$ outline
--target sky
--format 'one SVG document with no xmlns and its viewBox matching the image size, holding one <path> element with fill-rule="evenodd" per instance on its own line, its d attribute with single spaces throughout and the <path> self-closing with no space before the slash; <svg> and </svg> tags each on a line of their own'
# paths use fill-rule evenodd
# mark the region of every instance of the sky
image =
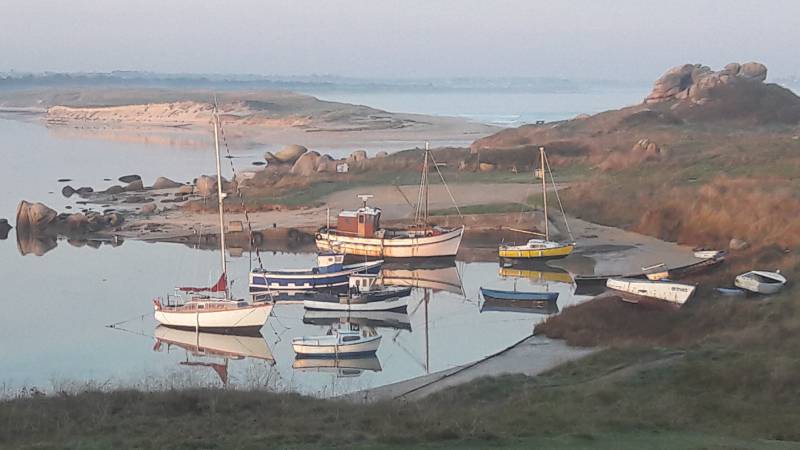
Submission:
<svg viewBox="0 0 800 450">
<path fill-rule="evenodd" d="M 280 75 L 325 74 L 376 78 L 433 77 L 500 77 L 515 76 L 629 80 L 652 80 L 671 67 L 688 62 L 719 68 L 729 62 L 760 61 L 768 66 L 770 78 L 800 75 L 800 60 L 792 49 L 800 40 L 800 0 L 725 1 L 567 0 L 404 0 L 400 1 L 318 0 L 0 0 L 0 71 L 87 71 L 136 70 L 176 73 L 222 73 Z"/>
</svg>

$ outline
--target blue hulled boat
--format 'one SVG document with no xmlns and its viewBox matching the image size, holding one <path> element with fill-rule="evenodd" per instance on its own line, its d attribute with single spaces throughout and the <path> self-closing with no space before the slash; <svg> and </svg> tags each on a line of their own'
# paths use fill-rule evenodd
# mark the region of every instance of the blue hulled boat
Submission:
<svg viewBox="0 0 800 450">
<path fill-rule="evenodd" d="M 497 300 L 520 301 L 556 301 L 559 294 L 558 292 L 535 292 L 513 291 L 488 289 L 481 287 L 480 290 L 485 300 Z"/>
<path fill-rule="evenodd" d="M 250 292 L 262 292 L 270 290 L 307 290 L 348 286 L 349 276 L 355 273 L 364 274 L 375 274 L 379 273 L 383 260 L 356 263 L 344 265 L 344 254 L 323 253 L 318 255 L 318 266 L 309 269 L 255 270 L 250 273 Z"/>
</svg>

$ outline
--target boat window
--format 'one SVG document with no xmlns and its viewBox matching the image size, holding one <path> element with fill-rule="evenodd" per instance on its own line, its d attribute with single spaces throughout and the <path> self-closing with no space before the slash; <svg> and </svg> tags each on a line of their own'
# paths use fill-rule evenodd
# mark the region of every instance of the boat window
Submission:
<svg viewBox="0 0 800 450">
<path fill-rule="evenodd" d="M 365 216 L 363 215 L 359 215 L 358 218 L 358 222 L 361 224 L 365 223 Z"/>
<path fill-rule="evenodd" d="M 356 341 L 360 339 L 360 337 L 358 336 L 343 336 L 342 340 L 345 342 Z"/>
</svg>

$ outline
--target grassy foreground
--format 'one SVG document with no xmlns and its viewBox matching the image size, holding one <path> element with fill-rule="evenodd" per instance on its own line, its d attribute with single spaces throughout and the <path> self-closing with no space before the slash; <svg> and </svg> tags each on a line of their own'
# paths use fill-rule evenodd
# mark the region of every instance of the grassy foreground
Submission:
<svg viewBox="0 0 800 450">
<path fill-rule="evenodd" d="M 484 379 L 413 402 L 397 401 L 355 406 L 338 400 L 322 400 L 291 394 L 206 389 L 144 393 L 131 391 L 61 393 L 51 397 L 22 397 L 0 402 L 0 448 L 326 448 L 330 447 L 363 448 L 477 448 L 494 447 L 517 448 L 796 448 L 800 445 L 800 381 L 798 360 L 779 355 L 787 348 L 760 353 L 729 348 L 700 346 L 679 351 L 628 346 L 604 351 L 536 378 L 517 376 Z"/>
</svg>

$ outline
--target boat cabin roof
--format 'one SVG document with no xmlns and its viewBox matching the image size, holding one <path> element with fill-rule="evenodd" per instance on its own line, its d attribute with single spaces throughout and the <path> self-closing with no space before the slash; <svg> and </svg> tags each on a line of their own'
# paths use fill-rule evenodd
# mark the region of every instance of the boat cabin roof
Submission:
<svg viewBox="0 0 800 450">
<path fill-rule="evenodd" d="M 351 210 L 344 210 L 339 213 L 339 216 L 346 217 L 356 217 L 360 214 L 371 215 L 376 216 L 380 214 L 381 212 L 380 208 L 375 208 L 367 206 L 366 207 L 362 207 L 355 211 Z"/>
</svg>

